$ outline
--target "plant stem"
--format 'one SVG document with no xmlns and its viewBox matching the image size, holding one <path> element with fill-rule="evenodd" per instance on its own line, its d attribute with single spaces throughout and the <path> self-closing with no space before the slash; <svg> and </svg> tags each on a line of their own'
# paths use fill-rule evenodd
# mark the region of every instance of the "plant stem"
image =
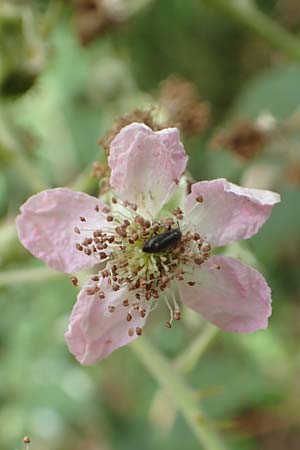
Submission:
<svg viewBox="0 0 300 450">
<path fill-rule="evenodd" d="M 268 42 L 273 47 L 281 51 L 289 57 L 296 60 L 300 60 L 300 40 L 291 34 L 274 21 L 268 16 L 261 11 L 259 9 L 252 0 L 201 0 L 208 5 L 214 5 L 232 17 Z"/>
<path fill-rule="evenodd" d="M 192 342 L 188 348 L 178 356 L 174 362 L 174 366 L 182 373 L 185 373 L 191 371 L 200 359 L 212 341 L 217 335 L 220 330 L 216 327 L 207 322 L 204 327 L 198 335 Z"/>
<path fill-rule="evenodd" d="M 216 431 L 209 422 L 209 420 L 205 418 L 196 401 L 191 390 L 185 385 L 184 381 L 168 361 L 152 346 L 150 342 L 144 339 L 137 339 L 132 343 L 130 347 L 138 357 L 142 363 L 165 391 L 173 402 L 175 406 L 182 414 L 199 442 L 205 450 L 225 450 L 227 447 L 220 439 Z"/>
</svg>

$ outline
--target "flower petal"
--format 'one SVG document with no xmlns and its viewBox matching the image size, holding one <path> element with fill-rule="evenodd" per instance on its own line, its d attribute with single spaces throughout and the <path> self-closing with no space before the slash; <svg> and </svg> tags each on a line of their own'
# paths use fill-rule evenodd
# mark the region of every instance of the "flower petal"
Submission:
<svg viewBox="0 0 300 450">
<path fill-rule="evenodd" d="M 144 124 L 138 123 L 132 123 L 121 130 L 111 144 L 109 160 L 109 164 L 112 169 L 110 183 L 118 195 L 123 199 L 137 204 L 140 210 L 155 215 L 169 199 L 175 190 L 181 176 L 185 169 L 188 159 L 183 146 L 179 138 L 179 131 L 175 128 L 169 128 L 155 132 Z"/>
<path fill-rule="evenodd" d="M 244 333 L 266 328 L 268 323 L 268 318 L 271 314 L 271 291 L 262 275 L 254 269 L 247 266 L 232 258 L 219 256 L 214 256 L 199 268 L 195 270 L 193 279 L 197 284 L 193 286 L 189 286 L 185 281 L 180 283 L 179 288 L 182 301 L 189 307 L 198 312 L 207 320 L 221 328 L 228 331 L 235 332 Z"/>
<path fill-rule="evenodd" d="M 87 295 L 88 286 L 81 290 L 72 312 L 68 330 L 64 336 L 71 352 L 81 364 L 90 365 L 104 358 L 118 348 L 123 346 L 137 338 L 136 332 L 130 337 L 128 333 L 130 328 L 143 327 L 146 319 L 141 318 L 135 310 L 131 310 L 132 319 L 129 323 L 126 319 L 129 308 L 122 305 L 122 301 L 129 298 L 130 294 L 125 287 L 116 292 L 112 291 L 106 280 L 101 279 L 101 289 L 105 294 L 105 299 L 100 299 L 97 293 L 93 295 Z M 114 312 L 109 312 L 108 306 L 113 306 L 116 308 Z"/>
<path fill-rule="evenodd" d="M 19 238 L 23 245 L 35 256 L 41 259 L 54 269 L 67 273 L 71 273 L 80 269 L 90 267 L 96 264 L 95 259 L 76 249 L 75 244 L 80 240 L 78 235 L 74 231 L 74 227 L 84 224 L 79 220 L 80 216 L 84 217 L 88 221 L 88 225 L 95 224 L 99 227 L 103 224 L 107 225 L 104 214 L 94 211 L 97 204 L 101 209 L 104 205 L 96 198 L 83 193 L 73 191 L 67 188 L 58 188 L 43 191 L 29 198 L 25 204 L 21 206 L 21 213 L 17 218 L 17 227 Z"/>
<path fill-rule="evenodd" d="M 253 189 L 243 188 L 231 183 L 224 179 L 215 179 L 217 180 L 199 182 L 192 185 L 192 192 L 186 197 L 185 210 L 186 220 L 187 224 L 200 234 L 205 235 L 208 241 L 213 245 L 220 246 L 242 239 L 247 239 L 256 233 L 268 218 L 274 205 L 280 201 L 280 195 L 270 191 L 259 189 Z M 197 202 L 196 198 L 202 196 L 203 202 Z"/>
</svg>

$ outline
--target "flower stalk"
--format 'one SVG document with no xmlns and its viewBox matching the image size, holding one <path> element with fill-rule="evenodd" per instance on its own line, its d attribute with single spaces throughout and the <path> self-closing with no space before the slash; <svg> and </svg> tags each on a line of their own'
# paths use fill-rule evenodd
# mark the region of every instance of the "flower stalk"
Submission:
<svg viewBox="0 0 300 450">
<path fill-rule="evenodd" d="M 203 0 L 204 3 L 215 6 L 245 26 L 250 30 L 255 33 L 266 41 L 274 48 L 279 50 L 291 59 L 300 60 L 300 40 L 298 39 L 283 28 L 260 10 L 252 0 Z"/>
<path fill-rule="evenodd" d="M 227 447 L 207 418 L 205 417 L 193 395 L 192 391 L 186 386 L 180 375 L 176 372 L 172 366 L 152 345 L 149 341 L 144 338 L 138 339 L 132 343 L 131 348 L 144 366 L 164 390 L 170 399 L 174 402 L 174 406 L 179 410 L 186 420 L 195 437 L 205 450 L 226 450 Z"/>
</svg>

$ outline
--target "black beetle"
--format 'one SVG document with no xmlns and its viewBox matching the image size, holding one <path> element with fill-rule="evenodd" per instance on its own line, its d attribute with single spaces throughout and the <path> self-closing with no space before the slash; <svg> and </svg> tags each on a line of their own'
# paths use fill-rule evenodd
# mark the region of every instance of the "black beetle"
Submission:
<svg viewBox="0 0 300 450">
<path fill-rule="evenodd" d="M 172 250 L 177 247 L 177 246 L 181 240 L 182 236 L 180 229 L 175 229 L 163 233 L 152 236 L 149 240 L 147 240 L 143 246 L 142 250 L 147 253 L 163 253 L 168 252 Z"/>
</svg>

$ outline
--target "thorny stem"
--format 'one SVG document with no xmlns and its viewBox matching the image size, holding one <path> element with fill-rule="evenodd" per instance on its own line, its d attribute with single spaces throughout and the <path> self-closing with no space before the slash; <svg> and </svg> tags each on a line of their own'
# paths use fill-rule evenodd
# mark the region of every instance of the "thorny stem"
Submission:
<svg viewBox="0 0 300 450">
<path fill-rule="evenodd" d="M 205 4 L 215 6 L 223 11 L 247 27 L 265 40 L 273 47 L 281 51 L 289 57 L 296 60 L 300 60 L 300 40 L 298 39 L 283 28 L 260 10 L 259 9 L 252 0 L 202 0 Z"/>
<path fill-rule="evenodd" d="M 174 402 L 174 406 L 178 409 L 185 418 L 196 438 L 205 450 L 226 450 L 226 446 L 221 440 L 216 431 L 210 423 L 205 417 L 193 395 L 192 391 L 186 386 L 181 376 L 177 373 L 169 362 L 143 337 L 135 340 L 130 347 L 138 357 L 142 363 L 165 391 L 170 399 Z"/>
</svg>

